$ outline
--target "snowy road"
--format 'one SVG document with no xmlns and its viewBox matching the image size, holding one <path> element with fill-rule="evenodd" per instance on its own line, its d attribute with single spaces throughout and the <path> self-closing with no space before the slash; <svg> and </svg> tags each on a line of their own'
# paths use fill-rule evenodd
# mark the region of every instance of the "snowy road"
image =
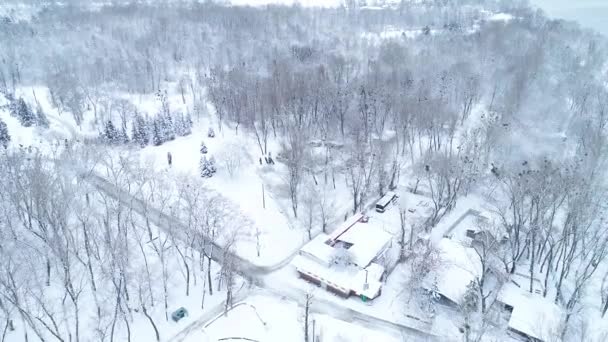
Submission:
<svg viewBox="0 0 608 342">
<path fill-rule="evenodd" d="M 168 234 L 187 230 L 187 227 L 176 218 L 165 213 L 155 208 L 125 191 L 117 187 L 102 177 L 95 174 L 82 175 L 85 180 L 110 197 L 127 205 L 139 214 L 146 217 L 155 225 L 166 232 Z M 236 261 L 236 270 L 239 275 L 251 282 L 259 286 L 263 283 L 261 276 L 268 274 L 284 266 L 283 261 L 276 266 L 266 267 L 258 266 L 230 252 L 225 251 L 222 247 L 215 242 L 205 237 L 206 243 L 210 247 L 205 251 L 206 255 L 210 255 L 212 260 L 220 264 L 222 264 L 226 256 L 234 257 Z M 170 233 L 168 227 L 173 227 Z"/>
<path fill-rule="evenodd" d="M 439 337 L 428 332 L 415 327 L 393 322 L 342 306 L 333 301 L 325 299 L 316 299 L 312 306 L 313 312 L 327 315 L 348 322 L 353 322 L 372 329 L 390 330 L 403 337 L 407 337 L 407 341 L 440 341 Z M 85 180 L 107 195 L 130 206 L 137 213 L 148 218 L 153 224 L 168 232 L 168 227 L 179 228 L 173 232 L 186 230 L 186 226 L 177 219 L 149 205 L 142 200 L 115 186 L 104 178 L 94 174 L 82 175 Z M 272 266 L 258 266 L 246 260 L 235 254 L 228 252 L 230 256 L 237 260 L 237 273 L 250 282 L 269 294 L 286 298 L 302 305 L 305 297 L 304 291 L 292 286 L 274 286 L 272 281 L 265 281 L 271 274 L 288 266 L 291 260 L 295 254 Z M 189 332 L 199 328 L 212 317 L 216 310 L 213 310 L 210 315 L 206 314 L 191 324 L 179 334 L 171 341 L 181 341 Z M 207 241 L 211 247 L 207 254 L 216 262 L 222 264 L 227 252 L 219 245 L 212 241 Z"/>
</svg>

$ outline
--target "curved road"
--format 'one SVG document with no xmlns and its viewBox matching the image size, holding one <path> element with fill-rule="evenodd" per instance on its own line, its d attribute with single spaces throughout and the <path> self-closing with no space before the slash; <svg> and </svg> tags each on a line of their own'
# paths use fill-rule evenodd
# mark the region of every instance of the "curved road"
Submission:
<svg viewBox="0 0 608 342">
<path fill-rule="evenodd" d="M 302 307 L 305 296 L 304 291 L 291 287 L 273 287 L 271 282 L 265 283 L 265 277 L 286 267 L 297 254 L 297 249 L 293 254 L 276 264 L 269 266 L 259 266 L 231 252 L 225 251 L 222 246 L 207 238 L 207 245 L 211 246 L 209 251 L 202 251 L 217 263 L 222 264 L 227 253 L 238 262 L 236 270 L 239 275 L 268 293 L 284 297 L 296 302 Z M 400 336 L 407 337 L 407 341 L 442 341 L 440 337 L 424 330 L 414 327 L 415 323 L 408 325 L 393 322 L 342 306 L 335 302 L 329 300 L 317 298 L 313 302 L 311 309 L 314 313 L 324 314 L 348 322 L 356 322 L 360 325 L 373 329 L 380 328 L 397 332 Z M 181 228 L 176 231 L 186 231 L 186 226 L 180 220 L 161 211 L 149 205 L 142 200 L 119 188 L 104 178 L 96 174 L 89 172 L 81 175 L 83 179 L 102 192 L 116 200 L 127 204 L 139 214 L 147 218 L 161 229 L 168 233 L 167 226 Z M 223 303 L 205 312 L 203 316 L 193 322 L 170 340 L 173 341 L 182 341 L 191 332 L 202 327 L 218 313 L 223 311 L 224 305 Z M 57 116 L 49 115 L 49 118 L 67 129 L 73 141 L 80 135 L 72 125 L 67 123 L 64 119 Z M 249 293 L 249 290 L 235 294 L 234 301 L 244 300 Z"/>
<path fill-rule="evenodd" d="M 304 291 L 293 287 L 275 287 L 272 282 L 265 283 L 265 277 L 289 265 L 289 264 L 297 252 L 273 266 L 259 266 L 233 253 L 224 250 L 222 246 L 207 238 L 207 244 L 211 249 L 204 252 L 216 262 L 222 264 L 227 253 L 237 261 L 236 272 L 251 283 L 270 294 L 284 297 L 303 305 Z M 314 301 L 311 308 L 313 312 L 328 315 L 347 322 L 355 322 L 373 329 L 381 328 L 397 332 L 402 336 L 407 336 L 409 341 L 440 341 L 439 337 L 429 332 L 410 325 L 399 324 L 339 305 L 333 301 L 319 298 Z M 117 187 L 110 182 L 96 174 L 85 174 L 82 178 L 91 184 L 99 190 L 118 201 L 125 203 L 137 213 L 147 218 L 155 225 L 167 232 L 169 227 L 178 228 L 172 232 L 186 231 L 186 226 L 180 220 L 161 211 L 151 206 L 142 200 Z M 211 318 L 207 314 L 188 326 L 179 334 L 174 337 L 172 341 L 181 341 L 194 329 L 199 328 Z M 210 312 L 215 313 L 218 308 Z"/>
</svg>

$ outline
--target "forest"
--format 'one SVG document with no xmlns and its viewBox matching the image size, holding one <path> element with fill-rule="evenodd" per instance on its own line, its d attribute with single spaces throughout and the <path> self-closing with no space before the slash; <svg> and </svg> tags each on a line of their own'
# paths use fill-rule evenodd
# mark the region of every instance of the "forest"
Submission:
<svg viewBox="0 0 608 342">
<path fill-rule="evenodd" d="M 481 0 L 349 1 L 335 7 L 281 6 L 233 6 L 211 2 L 26 2 L 27 13 L 0 16 L 0 108 L 23 126 L 43 130 L 57 120 L 48 113 L 73 122 L 79 138 L 58 139 L 44 148 L 8 146 L 20 131 L 11 131 L 0 116 L 0 341 L 138 341 L 133 331 L 151 328 L 157 341 L 170 337 L 159 321 L 169 321 L 171 286 L 189 296 L 191 285 L 199 291 L 202 310 L 206 294 L 230 305 L 234 290 L 243 282 L 256 283 L 243 272 L 236 242 L 248 220 L 220 191 L 209 189 L 205 183 L 215 172 L 201 146 L 201 175 L 172 179 L 153 171 L 136 157 L 118 158 L 115 150 L 139 151 L 199 133 L 207 142 L 223 132 L 251 136 L 250 154 L 274 157 L 285 171 L 278 181 L 284 187 L 288 216 L 302 223 L 309 239 L 317 224 L 323 232 L 329 224 L 325 202 L 312 211 L 309 183 L 343 184 L 350 214 L 364 211 L 368 202 L 405 183 L 412 192 L 428 195 L 432 203 L 428 217 L 414 224 L 398 243 L 407 250 L 407 236 L 429 233 L 458 205 L 471 196 L 483 198 L 495 218 L 486 229 L 507 239 L 503 245 L 490 241 L 478 248 L 484 266 L 483 275 L 473 287 L 480 303 L 478 315 L 483 316 L 496 291 L 490 284 L 520 273 L 529 275 L 532 293 L 532 279 L 541 278 L 545 296 L 564 309 L 563 329 L 555 335 L 566 341 L 588 340 L 581 323 L 593 315 L 601 319 L 608 310 L 608 227 L 606 223 L 606 173 L 608 108 L 607 65 L 608 41 L 603 36 L 566 21 L 552 20 L 523 1 Z M 101 173 L 107 183 L 143 201 L 136 203 L 100 190 L 106 184 L 85 179 Z M 238 163 L 227 152 L 210 158 L 231 173 Z M 215 127 L 196 132 L 199 122 L 213 114 Z M 48 89 L 50 109 L 38 102 L 40 88 Z M 155 106 L 139 106 L 133 98 L 151 96 Z M 213 245 L 222 245 L 224 256 L 213 257 Z M 162 215 L 177 217 L 186 225 L 169 223 Z M 184 112 L 168 100 L 169 95 L 185 106 Z M 409 250 L 407 254 L 428 255 L 429 251 Z M 309 152 L 320 145 L 323 153 Z"/>
</svg>

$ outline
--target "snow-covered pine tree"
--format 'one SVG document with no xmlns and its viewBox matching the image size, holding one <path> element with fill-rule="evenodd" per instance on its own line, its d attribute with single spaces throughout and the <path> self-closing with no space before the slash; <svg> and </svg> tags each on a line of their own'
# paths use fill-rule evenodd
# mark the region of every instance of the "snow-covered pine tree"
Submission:
<svg viewBox="0 0 608 342">
<path fill-rule="evenodd" d="M 143 147 L 144 145 L 141 144 L 141 140 L 139 140 L 139 133 L 137 120 L 136 119 L 132 122 L 131 129 L 131 140 L 136 143 Z"/>
<path fill-rule="evenodd" d="M 149 142 L 149 129 L 147 120 L 140 114 L 136 114 L 135 118 L 132 124 L 132 132 L 131 139 L 142 147 L 145 147 Z"/>
<path fill-rule="evenodd" d="M 212 173 L 216 173 L 217 170 L 216 165 L 216 161 L 213 155 L 209 159 L 209 168 Z"/>
<path fill-rule="evenodd" d="M 151 121 L 148 115 L 144 117 L 140 116 L 140 120 L 141 120 L 138 127 L 139 133 L 143 142 L 144 145 L 148 145 L 151 139 L 151 134 L 152 130 L 151 125 Z"/>
<path fill-rule="evenodd" d="M 467 285 L 465 294 L 463 296 L 462 301 L 460 304 L 463 309 L 472 312 L 476 310 L 479 303 L 479 298 L 478 296 L 479 290 L 476 283 L 472 281 L 472 282 Z"/>
<path fill-rule="evenodd" d="M 153 122 L 152 133 L 152 141 L 155 146 L 159 146 L 163 144 L 162 130 L 159 124 L 159 120 L 155 119 Z"/>
<path fill-rule="evenodd" d="M 208 136 L 209 138 L 213 138 L 215 137 L 215 133 L 212 127 L 211 126 L 208 130 Z"/>
<path fill-rule="evenodd" d="M 186 135 L 187 135 L 191 134 L 193 125 L 193 122 L 190 113 L 188 113 L 185 118 L 186 131 Z"/>
<path fill-rule="evenodd" d="M 181 118 L 179 113 L 175 115 L 175 116 L 173 119 L 173 123 L 174 131 L 176 136 L 182 136 L 183 134 L 183 123 L 181 122 Z"/>
<path fill-rule="evenodd" d="M 191 128 L 186 117 L 183 113 L 179 113 L 176 117 L 176 119 L 180 124 L 180 131 L 179 135 L 182 136 L 186 136 L 190 134 L 191 134 Z"/>
<path fill-rule="evenodd" d="M 8 131 L 8 128 L 5 122 L 0 119 L 0 146 L 4 147 L 5 149 L 8 148 L 8 145 L 11 140 L 11 137 Z"/>
<path fill-rule="evenodd" d="M 184 116 L 183 113 L 180 113 L 179 116 L 179 120 L 181 124 L 181 130 L 182 130 L 180 135 L 182 136 L 186 136 L 190 134 L 191 134 L 192 123 L 191 122 L 188 118 L 188 116 Z"/>
<path fill-rule="evenodd" d="M 205 144 L 203 140 L 201 143 L 200 149 L 200 153 L 202 154 L 206 154 L 208 153 L 208 149 Z"/>
<path fill-rule="evenodd" d="M 163 122 L 163 130 L 164 134 L 163 134 L 165 138 L 164 141 L 168 141 L 176 139 L 175 138 L 175 127 L 172 119 L 169 113 L 166 113 L 161 119 Z"/>
<path fill-rule="evenodd" d="M 8 104 L 9 114 L 14 117 L 17 117 L 17 102 L 13 95 L 10 93 L 6 93 L 4 96 L 8 102 Z"/>
<path fill-rule="evenodd" d="M 201 177 L 206 178 L 212 177 L 213 173 L 210 167 L 209 162 L 206 157 L 206 156 L 202 155 L 200 160 L 199 167 L 199 169 Z"/>
<path fill-rule="evenodd" d="M 15 108 L 16 112 L 16 115 L 20 122 L 22 126 L 26 127 L 30 127 L 36 122 L 36 118 L 32 110 L 22 98 L 17 99 L 17 104 Z"/>
<path fill-rule="evenodd" d="M 39 105 L 37 106 L 36 115 L 36 125 L 40 127 L 47 128 L 49 127 L 49 123 L 48 119 L 41 106 Z"/>
<path fill-rule="evenodd" d="M 106 122 L 104 130 L 104 137 L 108 143 L 112 144 L 118 144 L 120 141 L 120 136 L 114 125 L 111 120 L 110 120 Z"/>
</svg>

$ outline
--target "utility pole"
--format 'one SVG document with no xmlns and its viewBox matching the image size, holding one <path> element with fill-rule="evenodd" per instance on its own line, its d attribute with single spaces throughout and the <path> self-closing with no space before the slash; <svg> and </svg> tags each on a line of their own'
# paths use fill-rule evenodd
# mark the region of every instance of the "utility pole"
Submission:
<svg viewBox="0 0 608 342">
<path fill-rule="evenodd" d="M 263 207 L 265 210 L 265 192 L 264 185 L 262 182 L 262 191 Z"/>
</svg>

